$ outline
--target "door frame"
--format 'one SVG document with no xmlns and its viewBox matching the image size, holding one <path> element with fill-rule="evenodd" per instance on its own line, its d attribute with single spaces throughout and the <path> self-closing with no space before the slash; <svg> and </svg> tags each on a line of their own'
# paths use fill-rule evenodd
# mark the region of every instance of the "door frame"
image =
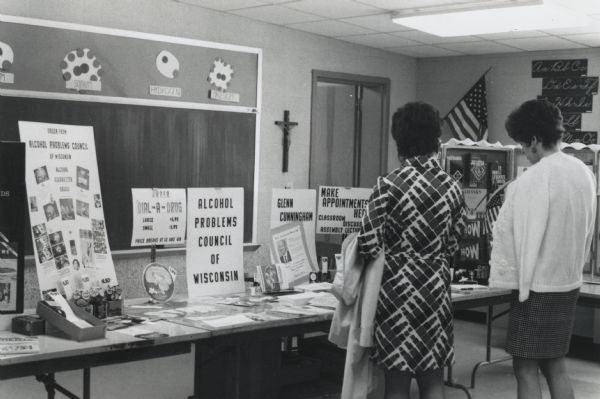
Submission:
<svg viewBox="0 0 600 399">
<path fill-rule="evenodd" d="M 311 128 L 310 135 L 311 139 L 310 150 L 309 175 L 309 188 L 311 185 L 311 171 L 315 152 L 313 147 L 315 142 L 312 135 L 316 134 L 316 128 L 317 122 L 315 117 L 316 113 L 316 94 L 318 82 L 336 83 L 359 86 L 376 84 L 383 86 L 381 124 L 382 128 L 381 135 L 379 175 L 383 175 L 387 171 L 387 167 L 389 132 L 389 122 L 390 90 L 391 80 L 388 78 L 364 75 L 344 73 L 320 70 L 313 70 L 312 75 L 311 98 Z M 360 141 L 361 137 L 358 134 L 359 124 L 361 116 L 355 110 L 355 128 L 354 141 L 355 159 L 357 151 L 360 153 Z M 353 172 L 353 179 L 355 182 L 359 174 L 360 162 L 358 165 L 354 165 Z"/>
</svg>

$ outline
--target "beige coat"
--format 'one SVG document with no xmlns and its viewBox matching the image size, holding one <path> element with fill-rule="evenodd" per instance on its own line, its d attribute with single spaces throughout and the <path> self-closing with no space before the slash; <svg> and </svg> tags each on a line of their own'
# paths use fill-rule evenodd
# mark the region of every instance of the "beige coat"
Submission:
<svg viewBox="0 0 600 399">
<path fill-rule="evenodd" d="M 382 397 L 384 381 L 382 370 L 376 367 L 370 359 L 370 349 L 373 345 L 373 331 L 375 314 L 384 266 L 384 251 L 374 260 L 365 266 L 362 258 L 358 252 L 357 234 L 355 233 L 346 238 L 342 245 L 342 257 L 343 271 L 338 270 L 334 282 L 333 292 L 340 300 L 335 312 L 329 334 L 329 340 L 340 347 L 346 349 L 346 357 L 344 373 L 344 378 L 341 399 L 373 399 Z"/>
</svg>

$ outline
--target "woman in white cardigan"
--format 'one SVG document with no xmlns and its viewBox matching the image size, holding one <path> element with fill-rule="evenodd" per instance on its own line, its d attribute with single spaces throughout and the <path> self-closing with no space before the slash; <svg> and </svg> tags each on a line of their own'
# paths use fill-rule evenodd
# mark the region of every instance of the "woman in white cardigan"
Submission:
<svg viewBox="0 0 600 399">
<path fill-rule="evenodd" d="M 521 145 L 532 166 L 507 188 L 506 197 L 493 230 L 493 248 L 491 256 L 490 286 L 513 289 L 506 349 L 513 357 L 513 365 L 518 385 L 518 399 L 542 399 L 537 369 L 545 376 L 553 399 L 573 399 L 573 391 L 565 366 L 564 357 L 568 352 L 579 288 L 582 283 L 582 269 L 589 254 L 595 218 L 596 200 L 595 180 L 593 174 L 583 162 L 560 151 L 559 146 L 563 129 L 560 109 L 545 100 L 532 100 L 524 103 L 509 115 L 505 125 L 510 137 Z"/>
</svg>

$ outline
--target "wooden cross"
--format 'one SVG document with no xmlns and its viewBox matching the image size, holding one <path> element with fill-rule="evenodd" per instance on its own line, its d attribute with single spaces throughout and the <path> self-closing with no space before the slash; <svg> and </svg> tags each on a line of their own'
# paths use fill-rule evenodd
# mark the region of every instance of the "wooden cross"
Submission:
<svg viewBox="0 0 600 399">
<path fill-rule="evenodd" d="M 291 142 L 290 136 L 290 132 L 291 128 L 299 124 L 296 122 L 291 122 L 289 119 L 289 110 L 284 110 L 284 116 L 283 121 L 276 121 L 274 123 L 283 129 L 283 161 L 282 172 L 288 172 L 289 149 Z"/>
</svg>

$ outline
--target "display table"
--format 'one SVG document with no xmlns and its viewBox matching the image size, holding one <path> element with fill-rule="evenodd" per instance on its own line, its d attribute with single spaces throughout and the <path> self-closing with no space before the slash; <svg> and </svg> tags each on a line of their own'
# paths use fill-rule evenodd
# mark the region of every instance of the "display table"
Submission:
<svg viewBox="0 0 600 399">
<path fill-rule="evenodd" d="M 63 392 L 63 388 L 54 382 L 54 372 L 82 369 L 84 373 L 84 387 L 83 398 L 89 398 L 90 368 L 100 366 L 181 354 L 190 352 L 191 344 L 195 344 L 194 398 L 207 397 L 232 398 L 236 397 L 253 398 L 263 398 L 276 397 L 279 389 L 277 378 L 281 370 L 281 338 L 316 331 L 328 331 L 334 311 L 329 311 L 308 315 L 281 313 L 278 304 L 263 304 L 251 308 L 211 303 L 206 305 L 201 302 L 175 302 L 167 304 L 164 312 L 154 316 L 162 321 L 141 326 L 145 329 L 166 333 L 167 337 L 150 340 L 139 339 L 117 331 L 107 332 L 106 338 L 87 342 L 78 342 L 47 336 L 40 336 L 40 353 L 12 356 L 0 356 L 0 380 L 33 375 L 46 384 L 49 399 L 54 397 L 54 389 Z M 485 289 L 452 295 L 455 309 L 465 309 L 507 303 L 510 298 L 510 290 Z M 234 326 L 211 328 L 204 324 L 211 318 L 211 307 L 216 308 L 219 315 L 273 315 L 279 318 Z M 141 301 L 126 301 L 126 314 L 147 314 L 151 309 L 135 306 Z M 194 306 L 204 307 L 200 316 Z M 183 308 L 191 311 L 178 311 Z"/>
</svg>

